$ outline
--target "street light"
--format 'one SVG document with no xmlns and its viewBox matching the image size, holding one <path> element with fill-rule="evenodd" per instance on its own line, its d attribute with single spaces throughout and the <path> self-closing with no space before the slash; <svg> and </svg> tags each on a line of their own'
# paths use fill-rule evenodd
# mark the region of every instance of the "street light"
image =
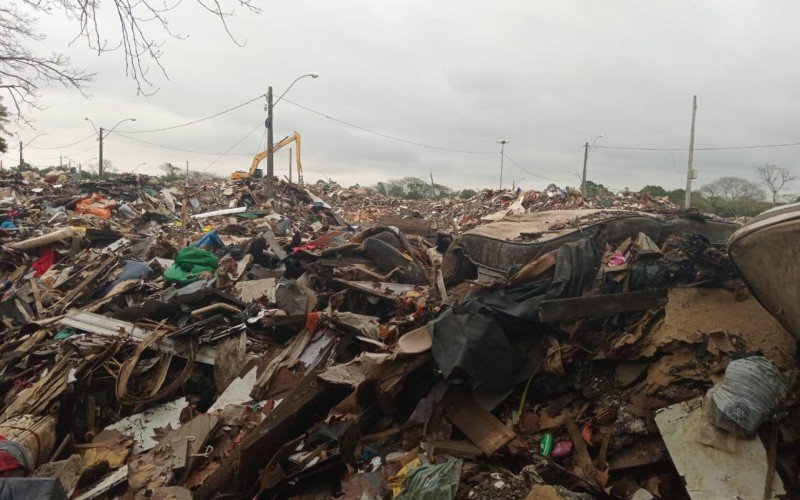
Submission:
<svg viewBox="0 0 800 500">
<path fill-rule="evenodd" d="M 98 178 L 102 179 L 104 166 L 103 165 L 103 147 L 104 131 L 103 127 L 97 127 L 92 120 L 85 116 L 85 120 L 89 122 L 93 127 L 98 135 L 99 145 L 99 155 Z M 127 121 L 136 121 L 136 118 L 126 118 L 121 120 L 109 130 L 105 131 L 105 138 L 111 133 L 121 124 Z"/>
<path fill-rule="evenodd" d="M 499 139 L 501 140 L 497 140 L 497 143 L 501 144 L 501 149 L 500 178 L 500 190 L 502 190 L 503 173 L 504 155 L 504 148 L 505 144 L 509 143 L 510 141 L 503 139 Z"/>
<path fill-rule="evenodd" d="M 513 180 L 512 183 L 512 190 L 515 190 L 519 182 L 526 180 L 526 178 L 518 178 L 520 179 Z"/>
<path fill-rule="evenodd" d="M 310 77 L 314 79 L 318 78 L 320 76 L 315 73 L 311 73 L 303 75 L 296 78 L 278 98 L 274 103 L 273 107 L 277 105 L 282 99 L 287 92 L 301 79 L 306 77 Z"/>
<path fill-rule="evenodd" d="M 587 167 L 589 154 L 590 150 L 594 148 L 597 141 L 605 135 L 600 134 L 593 141 L 590 146 L 588 142 L 584 144 L 585 149 L 583 169 L 583 174 L 581 180 L 581 192 L 585 195 L 585 191 L 587 172 Z"/>
<path fill-rule="evenodd" d="M 273 192 L 274 176 L 273 132 L 274 128 L 273 113 L 273 108 L 299 80 L 306 77 L 310 77 L 316 79 L 319 75 L 315 73 L 309 73 L 298 77 L 290 84 L 273 104 L 273 96 L 272 87 L 269 85 L 267 96 L 267 108 L 268 116 L 265 124 L 267 128 L 267 197 L 272 196 Z"/>
<path fill-rule="evenodd" d="M 24 162 L 23 155 L 23 151 L 25 147 L 32 143 L 35 139 L 44 135 L 49 135 L 46 133 L 40 133 L 24 144 L 18 132 L 17 137 L 19 141 L 19 168 L 22 169 Z"/>
</svg>

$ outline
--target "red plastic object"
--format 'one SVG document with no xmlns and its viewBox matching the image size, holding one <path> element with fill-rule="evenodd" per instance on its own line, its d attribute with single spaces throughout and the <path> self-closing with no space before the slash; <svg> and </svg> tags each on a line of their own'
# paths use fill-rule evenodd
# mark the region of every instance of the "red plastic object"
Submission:
<svg viewBox="0 0 800 500">
<path fill-rule="evenodd" d="M 562 440 L 555 443 L 552 451 L 551 456 L 558 459 L 568 457 L 572 453 L 573 447 L 573 443 L 569 440 Z"/>
</svg>

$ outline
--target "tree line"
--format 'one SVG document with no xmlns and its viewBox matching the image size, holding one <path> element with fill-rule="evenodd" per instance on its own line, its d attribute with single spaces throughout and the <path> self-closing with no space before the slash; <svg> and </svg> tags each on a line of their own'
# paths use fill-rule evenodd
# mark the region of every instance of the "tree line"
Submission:
<svg viewBox="0 0 800 500">
<path fill-rule="evenodd" d="M 788 168 L 772 164 L 766 164 L 756 168 L 754 172 L 758 182 L 735 176 L 725 176 L 701 186 L 699 190 L 693 191 L 691 200 L 692 206 L 705 213 L 712 213 L 725 217 L 754 216 L 776 205 L 800 201 L 799 195 L 784 192 L 796 177 Z M 475 195 L 477 191 L 470 189 L 459 190 L 411 176 L 377 183 L 372 189 L 381 194 L 407 199 L 437 199 L 457 197 L 469 198 Z M 673 203 L 683 206 L 685 199 L 685 189 L 668 190 L 658 185 L 647 185 L 637 191 L 626 189 L 629 193 L 648 194 L 655 197 L 666 198 Z M 607 196 L 614 196 L 613 192 L 603 185 L 587 179 L 584 196 L 590 199 Z"/>
</svg>

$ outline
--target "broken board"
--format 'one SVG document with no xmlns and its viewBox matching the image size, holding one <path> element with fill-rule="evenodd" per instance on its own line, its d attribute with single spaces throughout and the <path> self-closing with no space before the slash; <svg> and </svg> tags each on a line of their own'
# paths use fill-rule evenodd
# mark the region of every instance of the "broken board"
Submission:
<svg viewBox="0 0 800 500">
<path fill-rule="evenodd" d="M 641 311 L 665 304 L 667 299 L 667 293 L 666 288 L 634 292 L 580 297 L 541 301 L 539 315 L 542 322 L 549 322 L 562 320 L 571 321 L 583 318 L 603 318 L 626 312 Z"/>
<path fill-rule="evenodd" d="M 715 428 L 708 423 L 701 410 L 701 397 L 662 408 L 656 413 L 655 420 L 670 455 L 678 472 L 684 479 L 688 493 L 693 500 L 742 499 L 763 498 L 767 473 L 767 453 L 760 439 L 742 439 Z M 786 493 L 781 479 L 776 474 L 773 481 L 771 498 L 776 498 Z M 723 442 L 731 452 L 721 450 Z M 717 448 L 702 443 L 713 443 Z"/>
<path fill-rule="evenodd" d="M 453 424 L 488 456 L 492 456 L 495 452 L 515 438 L 516 434 L 493 415 L 480 406 L 467 394 L 450 395 L 444 400 L 445 415 Z"/>
</svg>

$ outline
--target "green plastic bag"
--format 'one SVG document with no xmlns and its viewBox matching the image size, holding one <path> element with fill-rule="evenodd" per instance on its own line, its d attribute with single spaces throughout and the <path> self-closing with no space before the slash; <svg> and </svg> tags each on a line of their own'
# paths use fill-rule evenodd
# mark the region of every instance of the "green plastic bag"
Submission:
<svg viewBox="0 0 800 500">
<path fill-rule="evenodd" d="M 424 464 L 412 469 L 403 481 L 401 491 L 395 500 L 451 500 L 455 497 L 458 487 L 463 460 L 452 458 L 441 464 Z"/>
<path fill-rule="evenodd" d="M 199 279 L 199 275 L 204 272 L 215 271 L 218 267 L 219 263 L 217 258 L 213 253 L 191 246 L 182 249 L 177 253 L 174 263 L 164 273 L 165 280 L 177 282 L 181 284 L 189 284 Z"/>
</svg>

